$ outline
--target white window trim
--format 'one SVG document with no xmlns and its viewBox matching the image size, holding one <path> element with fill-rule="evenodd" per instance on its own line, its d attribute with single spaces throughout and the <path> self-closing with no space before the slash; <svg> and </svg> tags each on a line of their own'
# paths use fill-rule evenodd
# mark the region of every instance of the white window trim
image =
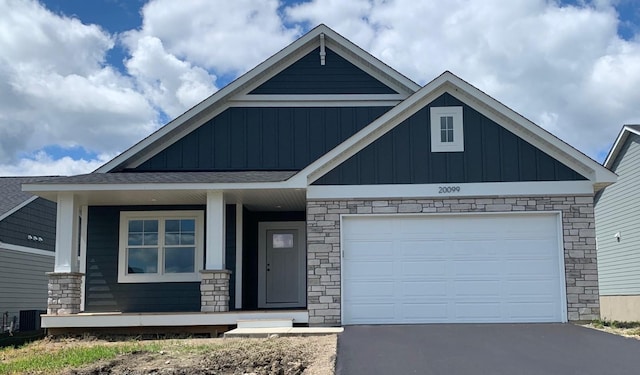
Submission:
<svg viewBox="0 0 640 375">
<path fill-rule="evenodd" d="M 120 217 L 118 264 L 118 283 L 125 283 L 171 282 L 199 282 L 201 279 L 200 272 L 203 268 L 204 248 L 204 211 L 121 211 Z M 195 218 L 195 264 L 193 273 L 181 273 L 165 274 L 161 273 L 163 259 L 159 245 L 159 272 L 155 274 L 126 274 L 127 262 L 126 252 L 128 236 L 128 221 L 134 219 L 156 219 L 160 220 L 173 219 L 183 219 L 187 218 Z"/>
<path fill-rule="evenodd" d="M 463 108 L 460 106 L 452 106 L 448 107 L 431 107 L 430 110 L 431 152 L 460 152 L 464 151 L 463 117 Z M 449 116 L 453 117 L 453 122 L 454 142 L 441 142 L 440 129 L 440 118 L 444 116 Z"/>
</svg>

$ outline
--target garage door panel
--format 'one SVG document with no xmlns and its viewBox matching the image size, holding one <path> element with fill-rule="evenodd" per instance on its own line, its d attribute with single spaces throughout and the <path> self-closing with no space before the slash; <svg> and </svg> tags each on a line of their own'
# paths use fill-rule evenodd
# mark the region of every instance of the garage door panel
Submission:
<svg viewBox="0 0 640 375">
<path fill-rule="evenodd" d="M 500 319 L 503 315 L 501 309 L 501 305 L 499 302 L 489 303 L 477 302 L 454 302 L 454 315 L 457 319 L 466 321 L 482 319 L 492 319 L 490 320 Z"/>
<path fill-rule="evenodd" d="M 351 279 L 374 278 L 374 279 L 387 276 L 387 277 L 391 277 L 394 275 L 393 262 L 394 261 L 389 260 L 385 261 L 368 261 L 358 262 L 356 267 L 354 269 L 347 277 Z"/>
<path fill-rule="evenodd" d="M 398 240 L 397 242 L 400 253 L 404 258 L 427 259 L 441 259 L 449 256 L 451 252 L 450 245 L 448 242 L 441 240 L 426 239 L 421 241 L 415 240 Z"/>
<path fill-rule="evenodd" d="M 391 299 L 395 294 L 394 289 L 395 281 L 378 281 L 366 280 L 364 281 L 352 281 L 348 284 L 351 286 L 348 290 L 345 290 L 344 295 L 345 301 L 352 300 L 358 298 L 363 299 L 376 298 L 374 297 Z"/>
<path fill-rule="evenodd" d="M 447 295 L 447 280 L 434 280 L 430 281 L 424 280 L 426 281 L 406 281 L 399 283 L 400 290 L 398 292 L 399 295 L 404 297 L 421 298 L 443 297 Z"/>
<path fill-rule="evenodd" d="M 394 255 L 393 248 L 393 242 L 386 240 L 373 241 L 371 240 L 351 240 L 344 243 L 346 248 L 349 248 L 349 257 L 356 258 L 361 258 L 366 257 L 367 259 L 382 258 L 388 259 Z"/>
<path fill-rule="evenodd" d="M 499 297 L 501 294 L 502 286 L 500 280 L 467 280 L 463 281 L 453 281 L 453 291 L 456 297 L 472 296 L 485 297 L 491 296 L 494 297 Z"/>
<path fill-rule="evenodd" d="M 404 261 L 400 263 L 400 270 L 403 277 L 411 277 L 415 276 L 420 277 L 424 277 L 427 275 L 432 277 L 445 276 L 448 272 L 448 262 L 442 260 L 438 260 L 430 261 L 426 260 L 424 261 Z"/>
<path fill-rule="evenodd" d="M 343 219 L 342 235 L 343 247 L 343 324 L 458 322 L 555 322 L 564 320 L 562 268 L 558 237 L 557 215 L 472 215 L 454 216 L 411 216 L 347 217 Z M 357 235 L 352 234 L 353 223 L 357 226 Z"/>
</svg>

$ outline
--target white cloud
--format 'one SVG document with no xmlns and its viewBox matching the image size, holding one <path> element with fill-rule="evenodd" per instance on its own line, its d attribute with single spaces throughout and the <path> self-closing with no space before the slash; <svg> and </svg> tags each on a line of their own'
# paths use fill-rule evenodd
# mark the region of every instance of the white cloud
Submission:
<svg viewBox="0 0 640 375">
<path fill-rule="evenodd" d="M 8 167 L 31 167 L 31 162 L 19 159 L 21 154 L 30 154 L 49 145 L 59 145 L 63 147 L 81 146 L 94 152 L 114 154 L 133 144 L 157 127 L 155 111 L 144 96 L 137 92 L 132 80 L 105 64 L 105 54 L 114 46 L 114 40 L 110 35 L 95 25 L 84 25 L 79 20 L 55 15 L 36 2 L 24 0 L 0 0 L 0 66 L 0 164 L 5 172 L 11 170 L 18 174 L 24 174 L 18 169 Z M 52 167 L 64 167 L 67 172 L 72 159 L 50 164 L 41 154 L 35 161 L 39 160 Z M 93 162 L 79 160 L 78 164 L 84 172 Z M 62 174 L 65 172 L 45 168 L 46 174 Z"/>
<path fill-rule="evenodd" d="M 624 41 L 617 34 L 618 18 L 609 1 L 601 1 L 594 5 L 574 6 L 560 6 L 555 2 L 539 0 L 520 2 L 508 2 L 496 0 L 468 1 L 457 0 L 448 2 L 446 8 L 436 2 L 416 2 L 412 0 L 343 2 L 337 0 L 313 1 L 286 9 L 289 22 L 325 23 L 422 85 L 446 70 L 451 71 L 576 147 L 594 157 L 607 149 L 623 123 L 640 121 L 640 108 L 637 104 L 640 97 L 640 41 Z"/>
<path fill-rule="evenodd" d="M 86 160 L 82 159 L 78 160 L 73 159 L 67 156 L 57 159 L 52 158 L 51 156 L 42 151 L 38 151 L 33 156 L 20 159 L 14 164 L 0 164 L 0 176 L 29 176 L 74 175 L 88 173 L 96 169 L 111 159 L 114 155 L 99 155 L 97 159 L 93 160 Z"/>
<path fill-rule="evenodd" d="M 132 52 L 132 57 L 125 62 L 128 72 L 135 77 L 142 91 L 151 102 L 172 118 L 181 114 L 187 109 L 198 103 L 217 90 L 214 84 L 216 77 L 199 67 L 192 66 L 190 63 L 180 60 L 173 55 L 166 52 L 160 39 L 152 36 L 144 36 L 129 44 L 135 43 L 136 47 Z"/>
<path fill-rule="evenodd" d="M 219 75 L 243 73 L 290 43 L 301 31 L 297 28 L 289 29 L 284 26 L 278 12 L 279 2 L 275 0 L 263 0 L 259 1 L 247 0 L 219 1 L 214 4 L 208 0 L 193 0 L 188 2 L 169 0 L 152 0 L 142 8 L 143 22 L 141 30 L 129 33 L 124 40 L 132 52 L 136 44 L 126 41 L 150 35 L 161 40 L 165 50 L 180 59 L 209 70 L 215 70 Z"/>
</svg>

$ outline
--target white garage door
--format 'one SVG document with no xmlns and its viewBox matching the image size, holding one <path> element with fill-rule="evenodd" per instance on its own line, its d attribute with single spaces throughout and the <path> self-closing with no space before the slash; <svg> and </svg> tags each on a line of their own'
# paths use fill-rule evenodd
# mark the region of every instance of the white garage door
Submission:
<svg viewBox="0 0 640 375">
<path fill-rule="evenodd" d="M 429 323 L 450 322 L 556 322 L 566 321 L 563 274 L 564 261 L 560 251 L 558 229 L 558 216 L 553 214 L 492 215 L 488 214 L 470 214 L 466 215 L 400 216 L 355 216 L 343 218 L 342 235 L 343 324 Z"/>
</svg>

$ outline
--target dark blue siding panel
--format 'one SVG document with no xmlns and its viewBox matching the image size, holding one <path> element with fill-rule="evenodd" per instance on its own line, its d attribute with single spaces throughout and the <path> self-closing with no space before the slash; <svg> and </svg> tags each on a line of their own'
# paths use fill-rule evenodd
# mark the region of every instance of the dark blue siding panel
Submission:
<svg viewBox="0 0 640 375">
<path fill-rule="evenodd" d="M 326 48 L 326 58 L 324 67 L 320 62 L 319 47 L 297 61 L 257 88 L 249 94 L 393 94 L 397 92 L 343 58 L 330 49 Z"/>
<path fill-rule="evenodd" d="M 443 94 L 392 130 L 315 182 L 319 185 L 331 185 L 437 183 L 463 183 L 488 182 L 586 180 L 583 176 L 528 143 L 460 101 L 448 94 Z M 465 152 L 439 153 L 430 152 L 429 111 L 431 106 L 463 106 Z"/>
<path fill-rule="evenodd" d="M 197 171 L 258 170 L 300 170 L 363 128 L 384 113 L 388 111 L 390 107 L 376 107 L 292 108 L 230 108 L 137 167 L 135 171 Z"/>
<path fill-rule="evenodd" d="M 172 206 L 160 207 L 138 206 L 119 206 L 117 207 L 89 207 L 88 217 L 85 311 L 92 312 L 119 311 L 124 312 L 155 312 L 200 311 L 200 282 L 172 283 L 117 283 L 120 211 L 151 210 L 205 210 L 204 206 Z"/>
<path fill-rule="evenodd" d="M 50 251 L 55 251 L 56 211 L 56 203 L 41 198 L 37 198 L 0 222 L 0 242 L 21 246 Z M 29 235 L 44 239 L 41 241 L 36 241 L 27 239 Z"/>
</svg>

